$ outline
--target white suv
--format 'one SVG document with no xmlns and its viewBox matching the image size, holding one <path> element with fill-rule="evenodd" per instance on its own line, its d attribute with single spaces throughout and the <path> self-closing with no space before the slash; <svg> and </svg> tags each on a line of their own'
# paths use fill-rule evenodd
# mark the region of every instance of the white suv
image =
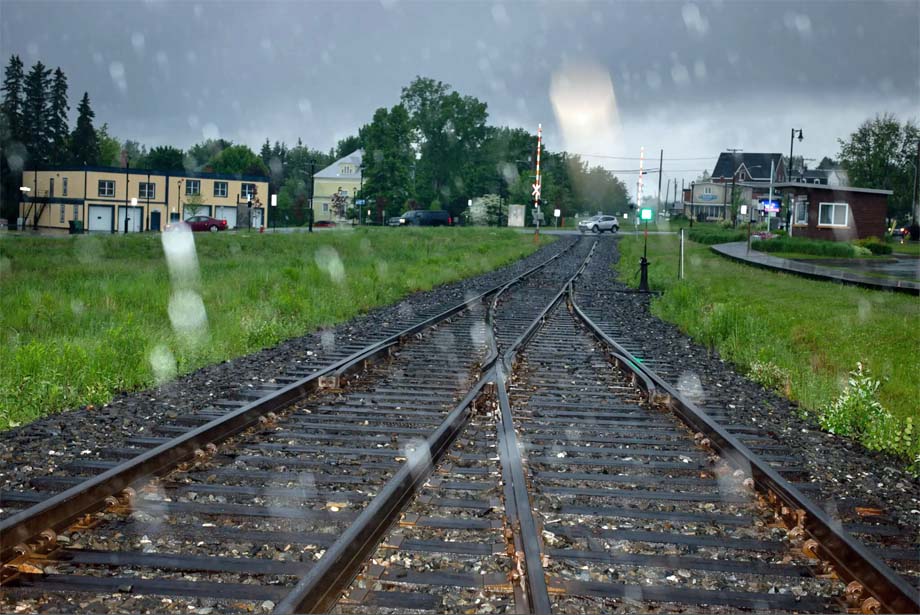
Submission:
<svg viewBox="0 0 920 615">
<path fill-rule="evenodd" d="M 616 233 L 619 229 L 619 222 L 615 216 L 601 215 L 597 215 L 580 221 L 577 226 L 579 231 L 583 233 L 590 231 L 594 233 L 600 233 L 606 231 Z"/>
</svg>

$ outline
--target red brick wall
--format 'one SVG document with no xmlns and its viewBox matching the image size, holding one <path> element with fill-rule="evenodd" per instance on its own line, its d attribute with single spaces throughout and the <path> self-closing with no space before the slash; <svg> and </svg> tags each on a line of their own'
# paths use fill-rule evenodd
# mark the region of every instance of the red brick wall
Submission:
<svg viewBox="0 0 920 615">
<path fill-rule="evenodd" d="M 795 189 L 798 194 L 808 194 L 808 228 L 793 227 L 793 235 L 805 236 L 816 239 L 843 241 L 873 236 L 884 237 L 888 195 L 854 192 L 843 189 L 839 190 L 804 187 Z M 818 227 L 819 207 L 820 202 L 849 203 L 848 227 Z"/>
</svg>

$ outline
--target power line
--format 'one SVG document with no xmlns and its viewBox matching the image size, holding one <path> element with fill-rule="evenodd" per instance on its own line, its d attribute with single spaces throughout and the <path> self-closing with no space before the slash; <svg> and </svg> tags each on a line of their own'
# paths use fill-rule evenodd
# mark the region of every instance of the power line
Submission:
<svg viewBox="0 0 920 615">
<path fill-rule="evenodd" d="M 637 157 L 627 157 L 613 156 L 598 154 L 589 154 L 574 152 L 567 152 L 570 154 L 586 157 L 600 158 L 616 160 L 641 160 Z M 682 157 L 664 158 L 665 161 L 687 161 L 710 160 L 718 158 L 717 156 L 707 156 L 703 157 Z"/>
</svg>

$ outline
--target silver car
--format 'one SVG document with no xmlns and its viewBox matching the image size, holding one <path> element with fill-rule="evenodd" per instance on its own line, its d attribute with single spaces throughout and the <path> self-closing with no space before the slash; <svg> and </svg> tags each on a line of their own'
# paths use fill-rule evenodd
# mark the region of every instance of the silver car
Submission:
<svg viewBox="0 0 920 615">
<path fill-rule="evenodd" d="M 590 231 L 594 233 L 600 233 L 606 231 L 616 233 L 619 229 L 619 222 L 615 216 L 603 215 L 597 215 L 580 221 L 577 226 L 579 231 L 583 233 Z"/>
</svg>

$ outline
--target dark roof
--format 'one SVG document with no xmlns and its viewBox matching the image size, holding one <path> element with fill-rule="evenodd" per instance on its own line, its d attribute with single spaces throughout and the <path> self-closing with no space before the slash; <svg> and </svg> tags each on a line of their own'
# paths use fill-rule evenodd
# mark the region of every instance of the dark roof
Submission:
<svg viewBox="0 0 920 615">
<path fill-rule="evenodd" d="M 752 179 L 757 180 L 769 181 L 770 177 L 771 159 L 777 172 L 782 161 L 782 154 L 776 153 L 766 153 L 722 152 L 711 175 L 712 178 L 730 178 L 743 164 L 747 169 Z"/>
</svg>

